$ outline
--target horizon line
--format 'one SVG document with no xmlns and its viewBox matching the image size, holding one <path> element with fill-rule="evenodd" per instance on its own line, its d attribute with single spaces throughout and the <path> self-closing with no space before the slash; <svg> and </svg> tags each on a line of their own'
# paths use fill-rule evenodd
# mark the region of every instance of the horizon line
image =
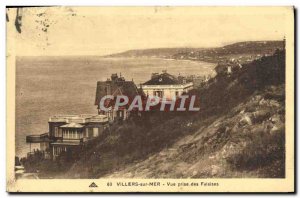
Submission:
<svg viewBox="0 0 300 198">
<path fill-rule="evenodd" d="M 100 55 L 95 54 L 83 55 L 77 54 L 79 55 L 73 54 L 75 55 L 16 55 L 16 57 L 72 57 L 77 56 L 86 57 L 90 56 L 97 57 L 104 57 L 124 53 L 129 51 L 142 50 L 161 49 L 173 49 L 177 48 L 188 49 L 208 49 L 219 48 L 234 44 L 246 42 L 265 42 L 280 41 L 284 41 L 285 39 L 284 37 L 283 39 L 271 40 L 246 40 L 242 41 L 230 42 L 227 44 L 222 45 L 218 46 L 206 47 L 193 47 L 189 46 L 181 47 L 177 46 L 173 47 L 162 47 L 144 48 L 138 48 L 130 49 L 118 52 L 108 54 Z"/>
</svg>

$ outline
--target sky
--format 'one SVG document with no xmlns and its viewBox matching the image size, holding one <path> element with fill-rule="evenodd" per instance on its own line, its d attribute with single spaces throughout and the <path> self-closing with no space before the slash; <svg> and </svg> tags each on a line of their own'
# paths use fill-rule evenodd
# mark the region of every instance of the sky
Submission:
<svg viewBox="0 0 300 198">
<path fill-rule="evenodd" d="M 287 13 L 291 8 L 285 7 L 229 7 L 225 8 L 215 7 L 41 7 L 39 8 L 22 8 L 21 13 L 22 17 L 21 22 L 21 33 L 17 32 L 14 25 L 16 13 L 16 9 L 10 8 L 7 12 L 9 20 L 7 23 L 7 39 L 13 47 L 17 56 L 57 56 L 80 55 L 94 55 L 98 56 L 116 53 L 133 49 L 161 48 L 162 47 L 217 47 L 241 41 L 272 40 L 283 40 L 286 31 L 285 24 Z"/>
</svg>

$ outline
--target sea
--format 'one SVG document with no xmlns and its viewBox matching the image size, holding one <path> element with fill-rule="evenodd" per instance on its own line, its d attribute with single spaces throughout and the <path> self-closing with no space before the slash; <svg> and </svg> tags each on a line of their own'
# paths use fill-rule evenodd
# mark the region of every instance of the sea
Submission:
<svg viewBox="0 0 300 198">
<path fill-rule="evenodd" d="M 97 107 L 94 105 L 97 81 L 103 81 L 110 77 L 112 73 L 116 73 L 122 76 L 127 80 L 133 80 L 137 86 L 145 82 L 150 79 L 152 73 L 159 73 L 166 69 L 168 73 L 176 76 L 180 75 L 184 76 L 191 75 L 203 76 L 204 75 L 214 75 L 215 64 L 197 61 L 181 60 L 142 57 L 138 58 L 106 58 L 94 56 L 71 56 L 43 57 L 17 57 L 16 64 L 16 129 L 15 133 L 16 137 L 16 155 L 23 158 L 29 151 L 29 144 L 26 143 L 26 135 L 37 134 L 48 132 L 48 118 L 53 115 L 60 114 L 97 114 Z M 32 149 L 40 147 L 38 144 L 32 144 Z"/>
</svg>

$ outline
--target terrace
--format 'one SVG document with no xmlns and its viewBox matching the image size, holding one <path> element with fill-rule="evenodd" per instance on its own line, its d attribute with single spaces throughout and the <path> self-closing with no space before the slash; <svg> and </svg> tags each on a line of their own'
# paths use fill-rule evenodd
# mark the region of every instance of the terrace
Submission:
<svg viewBox="0 0 300 198">
<path fill-rule="evenodd" d="M 34 135 L 30 135 L 26 136 L 26 142 L 29 143 L 36 143 L 47 142 L 51 142 L 51 139 L 49 137 L 49 133 L 42 133 L 44 134 Z"/>
</svg>

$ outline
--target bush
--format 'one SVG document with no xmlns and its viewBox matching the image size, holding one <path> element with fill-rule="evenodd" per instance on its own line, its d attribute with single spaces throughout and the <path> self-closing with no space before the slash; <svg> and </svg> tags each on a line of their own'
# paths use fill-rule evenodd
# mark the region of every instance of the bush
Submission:
<svg viewBox="0 0 300 198">
<path fill-rule="evenodd" d="M 242 171 L 245 170 L 254 170 L 259 168 L 263 168 L 270 165 L 275 162 L 280 162 L 280 167 L 285 167 L 285 134 L 284 130 L 282 130 L 273 134 L 263 131 L 258 134 L 254 134 L 249 138 L 252 138 L 251 142 L 249 142 L 245 148 L 239 153 L 231 156 L 227 158 L 227 161 L 231 166 L 234 169 Z M 278 173 L 279 177 L 284 176 L 284 173 Z M 269 170 L 271 173 L 275 171 Z M 268 169 L 265 170 L 268 171 Z"/>
</svg>

